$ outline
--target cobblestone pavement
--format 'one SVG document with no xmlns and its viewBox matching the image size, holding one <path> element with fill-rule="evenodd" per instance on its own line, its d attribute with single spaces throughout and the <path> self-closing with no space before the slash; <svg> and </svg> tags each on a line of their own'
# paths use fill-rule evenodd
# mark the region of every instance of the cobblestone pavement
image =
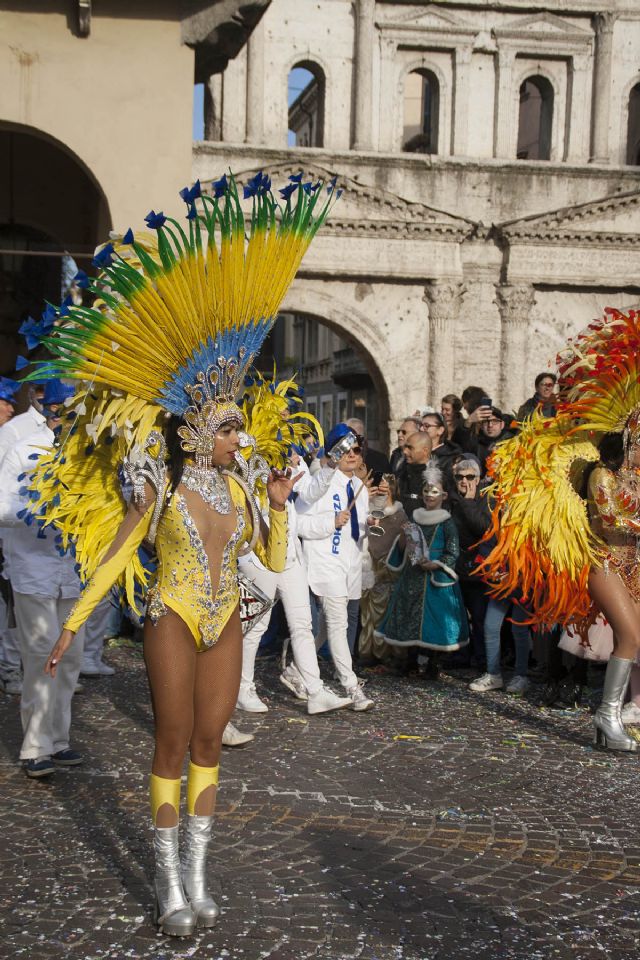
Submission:
<svg viewBox="0 0 640 960">
<path fill-rule="evenodd" d="M 143 666 L 137 651 L 119 650 L 108 653 L 118 672 L 114 678 L 90 680 L 75 702 L 74 745 L 87 754 L 85 767 L 57 772 L 49 782 L 29 782 L 15 760 L 19 736 L 18 698 L 0 697 L 0 769 L 2 958 L 212 958 L 288 960 L 447 960 L 636 959 L 640 919 L 640 843 L 636 826 L 640 757 L 595 752 L 590 745 L 589 713 L 585 710 L 556 713 L 537 708 L 535 691 L 524 701 L 499 693 L 478 697 L 466 691 L 467 675 L 453 674 L 434 684 L 419 678 L 370 677 L 367 688 L 376 699 L 376 710 L 363 715 L 345 711 L 313 719 L 278 683 L 275 663 L 259 661 L 259 689 L 267 694 L 270 710 L 266 715 L 239 714 L 238 723 L 257 734 L 253 745 L 223 754 L 218 822 L 210 857 L 210 873 L 224 912 L 217 928 L 193 940 L 173 940 L 158 935 L 150 922 L 150 836 L 146 798 L 152 723 Z"/>
</svg>

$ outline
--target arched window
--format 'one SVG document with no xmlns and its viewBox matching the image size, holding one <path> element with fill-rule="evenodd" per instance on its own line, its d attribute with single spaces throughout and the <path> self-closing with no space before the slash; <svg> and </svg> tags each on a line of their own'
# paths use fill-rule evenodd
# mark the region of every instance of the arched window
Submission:
<svg viewBox="0 0 640 960">
<path fill-rule="evenodd" d="M 317 147 L 324 147 L 324 120 L 325 76 L 321 68 L 313 62 L 300 62 L 293 67 L 289 74 L 288 83 L 288 146 Z"/>
<path fill-rule="evenodd" d="M 542 160 L 550 160 L 553 116 L 553 88 L 549 80 L 541 76 L 533 76 L 526 79 L 520 86 L 517 159 Z"/>
<path fill-rule="evenodd" d="M 439 81 L 431 70 L 421 69 L 410 72 L 405 80 L 404 105 L 403 150 L 408 153 L 438 154 L 439 92 Z"/>
<path fill-rule="evenodd" d="M 626 163 L 629 165 L 640 166 L 640 83 L 636 83 L 630 92 L 628 105 L 627 148 Z"/>
</svg>

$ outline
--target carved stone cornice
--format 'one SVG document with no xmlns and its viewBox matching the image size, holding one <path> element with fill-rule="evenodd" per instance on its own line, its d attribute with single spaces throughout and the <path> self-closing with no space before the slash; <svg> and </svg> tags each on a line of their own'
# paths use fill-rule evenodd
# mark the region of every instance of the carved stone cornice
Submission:
<svg viewBox="0 0 640 960">
<path fill-rule="evenodd" d="M 472 230 L 457 228 L 449 224 L 436 222 L 414 223 L 403 221 L 386 221 L 365 219 L 361 221 L 340 220 L 334 214 L 322 231 L 323 235 L 347 235 L 356 237 L 370 237 L 376 239 L 417 239 L 437 238 L 459 243 L 471 234 Z"/>
<path fill-rule="evenodd" d="M 456 45 L 460 38 L 467 38 L 469 42 L 479 33 L 477 26 L 466 22 L 453 13 L 434 4 L 430 4 L 420 11 L 413 11 L 400 17 L 396 11 L 388 18 L 376 17 L 376 25 L 382 37 L 393 38 L 400 46 L 410 43 L 414 49 L 427 44 L 432 47 L 444 47 L 449 48 Z"/>
<path fill-rule="evenodd" d="M 591 32 L 578 27 L 551 13 L 544 12 L 525 19 L 521 18 L 493 28 L 492 33 L 499 47 L 517 47 L 520 53 L 552 51 L 577 52 L 590 46 L 594 40 Z"/>
<path fill-rule="evenodd" d="M 531 216 L 495 225 L 494 236 L 506 239 L 509 243 L 531 242 L 575 243 L 595 245 L 629 244 L 635 246 L 640 245 L 640 230 L 634 229 L 636 219 L 640 227 L 640 189 L 538 215 Z M 589 224 L 599 219 L 613 219 L 629 213 L 633 215 L 627 229 L 616 232 L 610 229 L 589 228 Z"/>
<path fill-rule="evenodd" d="M 503 324 L 508 325 L 527 325 L 529 318 L 530 312 L 536 301 L 534 288 L 528 284 L 522 284 L 514 285 L 506 284 L 504 285 L 496 285 L 496 298 L 494 302 L 497 304 Z"/>
<path fill-rule="evenodd" d="M 323 229 L 323 236 L 338 236 L 369 237 L 375 239 L 437 239 L 458 244 L 468 237 L 476 234 L 479 225 L 472 221 L 432 208 L 420 203 L 408 201 L 392 193 L 361 183 L 351 178 L 341 177 L 338 184 L 344 191 L 344 196 L 336 205 L 327 224 Z M 279 163 L 261 168 L 272 178 L 274 183 L 286 183 L 288 176 L 300 172 L 300 162 Z M 306 177 L 328 181 L 335 173 L 318 165 L 309 165 L 304 172 Z M 238 180 L 242 182 L 255 174 L 257 168 L 236 173 Z"/>
</svg>

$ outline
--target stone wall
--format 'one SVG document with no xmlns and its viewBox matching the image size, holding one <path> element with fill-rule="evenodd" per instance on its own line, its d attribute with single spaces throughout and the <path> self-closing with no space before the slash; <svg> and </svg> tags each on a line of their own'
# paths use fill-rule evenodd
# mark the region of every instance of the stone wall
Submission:
<svg viewBox="0 0 640 960">
<path fill-rule="evenodd" d="M 610 305 L 628 306 L 640 300 L 640 169 L 625 166 L 629 90 L 639 81 L 640 10 L 608 0 L 595 4 L 565 0 L 516 0 L 508 6 L 482 1 L 423 3 L 329 0 L 308 5 L 292 0 L 274 0 L 244 52 L 228 69 L 217 88 L 223 142 L 194 145 L 193 176 L 206 181 L 230 166 L 241 174 L 265 167 L 276 179 L 302 168 L 312 176 L 340 174 L 346 193 L 310 252 L 287 302 L 288 308 L 313 314 L 359 345 L 378 384 L 390 430 L 409 410 L 473 382 L 483 385 L 508 410 L 531 394 L 533 377 L 551 362 L 564 339 Z M 314 65 L 325 73 L 325 138 L 321 149 L 287 149 L 287 76 L 297 64 Z M 438 155 L 402 154 L 404 86 L 408 73 L 427 69 L 439 82 Z M 542 77 L 554 91 L 549 161 L 516 160 L 520 85 L 531 75 Z"/>
</svg>

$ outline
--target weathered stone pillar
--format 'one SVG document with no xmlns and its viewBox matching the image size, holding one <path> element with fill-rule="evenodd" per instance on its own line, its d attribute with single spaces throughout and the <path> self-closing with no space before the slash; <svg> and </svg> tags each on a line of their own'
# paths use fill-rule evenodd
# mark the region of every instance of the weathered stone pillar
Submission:
<svg viewBox="0 0 640 960">
<path fill-rule="evenodd" d="M 397 41 L 391 37 L 380 37 L 380 107 L 379 140 L 378 148 L 384 152 L 400 151 L 403 117 L 402 111 L 403 107 L 402 100 L 398 103 L 397 94 L 396 59 L 397 47 Z"/>
<path fill-rule="evenodd" d="M 375 29 L 374 22 L 375 0 L 356 0 L 356 29 L 354 59 L 355 69 L 354 100 L 354 132 L 353 149 L 360 151 L 372 151 L 373 68 L 373 56 Z"/>
<path fill-rule="evenodd" d="M 265 107 L 264 98 L 265 81 L 264 68 L 264 29 L 261 21 L 250 35 L 247 46 L 246 127 L 246 143 L 259 144 L 264 141 L 264 111 Z"/>
<path fill-rule="evenodd" d="M 470 96 L 470 72 L 472 53 L 472 48 L 469 44 L 455 49 L 454 100 L 454 132 L 452 153 L 456 156 L 466 156 L 468 145 L 469 107 L 471 101 Z"/>
<path fill-rule="evenodd" d="M 464 284 L 453 281 L 432 281 L 425 288 L 424 300 L 428 304 L 429 314 L 429 337 L 427 395 L 429 403 L 439 410 L 442 396 L 454 390 L 454 333 L 463 297 L 466 290 Z"/>
<path fill-rule="evenodd" d="M 571 61 L 570 71 L 571 83 L 571 95 L 570 120 L 568 133 L 569 141 L 566 151 L 566 159 L 571 162 L 584 163 L 590 155 L 590 121 L 589 86 L 587 79 L 590 62 L 588 54 L 580 55 L 574 54 Z"/>
<path fill-rule="evenodd" d="M 496 286 L 496 303 L 499 309 L 501 321 L 501 367 L 500 404 L 505 412 L 515 410 L 526 398 L 528 389 L 530 385 L 524 382 L 523 373 L 525 365 L 526 347 L 531 309 L 536 304 L 534 288 L 528 284 Z"/>
<path fill-rule="evenodd" d="M 518 119 L 513 109 L 512 89 L 515 54 L 511 49 L 501 49 L 498 53 L 498 68 L 496 108 L 494 139 L 494 155 L 498 158 L 515 158 L 515 150 L 512 145 L 517 141 L 517 129 L 514 130 L 514 124 L 517 128 Z"/>
<path fill-rule="evenodd" d="M 210 141 L 222 141 L 222 73 L 218 73 L 210 76 L 205 84 L 204 95 L 204 132 L 205 140 Z"/>
<path fill-rule="evenodd" d="M 594 28 L 596 36 L 593 82 L 594 83 L 591 161 L 599 163 L 609 163 L 609 113 L 611 100 L 613 32 L 617 14 L 610 12 L 601 12 L 594 15 Z"/>
</svg>

